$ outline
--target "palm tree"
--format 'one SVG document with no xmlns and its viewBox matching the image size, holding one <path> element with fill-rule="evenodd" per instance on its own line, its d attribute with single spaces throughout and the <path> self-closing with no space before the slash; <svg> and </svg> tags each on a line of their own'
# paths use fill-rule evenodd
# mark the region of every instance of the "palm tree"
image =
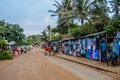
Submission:
<svg viewBox="0 0 120 80">
<path fill-rule="evenodd" d="M 41 39 L 45 41 L 43 42 L 47 42 L 47 35 L 45 30 L 42 32 L 40 33 L 42 33 L 41 37 L 43 38 Z"/>
<path fill-rule="evenodd" d="M 72 0 L 62 0 L 62 1 L 61 5 L 58 1 L 55 0 L 55 1 L 57 3 L 52 5 L 56 6 L 57 9 L 55 11 L 51 10 L 48 11 L 54 13 L 50 16 L 58 16 L 58 22 L 57 20 L 58 25 L 64 25 L 62 26 L 67 25 L 68 25 L 68 33 L 70 33 L 70 30 L 69 25 L 72 20 L 71 15 L 70 16 L 72 9 Z"/>
<path fill-rule="evenodd" d="M 81 24 L 85 23 L 84 22 L 84 20 L 89 20 L 88 17 L 90 10 L 91 7 L 94 1 L 88 0 L 75 0 L 75 7 L 73 13 L 74 11 L 74 16 L 76 19 L 81 21 Z"/>
<path fill-rule="evenodd" d="M 104 28 L 108 23 L 110 19 L 108 15 L 108 11 L 107 2 L 106 0 L 96 0 L 92 5 L 90 10 L 89 13 L 90 18 L 92 22 L 92 26 L 94 26 L 94 28 L 98 31 L 102 31 Z"/>
<path fill-rule="evenodd" d="M 67 23 L 68 27 L 67 25 L 68 29 L 69 34 L 70 33 L 70 29 L 69 26 L 70 22 L 75 21 L 73 20 L 77 20 L 81 21 L 82 26 L 86 20 L 87 21 L 89 22 L 91 26 L 95 26 L 95 30 L 96 29 L 99 29 L 96 26 L 98 26 L 99 24 L 100 30 L 103 30 L 103 28 L 106 24 L 109 20 L 108 16 L 107 15 L 107 3 L 106 5 L 107 1 L 105 0 L 62 0 L 62 3 L 61 4 L 55 0 L 56 4 L 53 5 L 56 6 L 57 9 L 55 11 L 51 10 L 48 11 L 54 13 L 50 16 L 58 16 L 58 24 L 61 25 L 66 25 Z M 104 24 L 104 20 L 106 21 Z M 101 27 L 102 25 L 103 27 Z"/>
</svg>

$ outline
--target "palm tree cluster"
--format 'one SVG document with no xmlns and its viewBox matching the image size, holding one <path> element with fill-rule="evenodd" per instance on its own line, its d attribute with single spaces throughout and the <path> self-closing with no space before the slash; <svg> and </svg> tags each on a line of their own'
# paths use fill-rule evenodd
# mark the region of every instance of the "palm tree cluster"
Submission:
<svg viewBox="0 0 120 80">
<path fill-rule="evenodd" d="M 116 18 L 119 19 L 120 15 L 119 14 L 120 10 L 119 12 L 120 6 L 120 0 L 62 0 L 62 2 L 61 3 L 56 0 L 55 0 L 55 4 L 52 5 L 56 7 L 56 10 L 48 10 L 48 12 L 52 12 L 52 15 L 50 16 L 57 16 L 57 25 L 58 23 L 57 28 L 61 29 L 61 31 L 65 31 L 68 30 L 67 31 L 67 33 L 71 33 L 75 38 L 76 34 L 81 34 L 78 37 L 95 32 L 103 31 L 110 21 L 111 21 Z M 71 31 L 70 29 L 71 25 L 70 24 L 75 22 L 76 21 L 78 22 L 82 25 L 78 25 L 81 27 L 76 27 L 75 29 Z M 65 30 L 65 27 L 67 27 L 67 29 Z M 111 14 L 114 14 L 112 17 Z"/>
<path fill-rule="evenodd" d="M 55 33 L 58 32 L 58 28 L 51 28 L 50 24 L 49 26 L 48 24 L 47 29 L 45 29 L 45 30 L 41 32 L 41 41 L 44 42 L 48 42 L 52 40 L 60 40 L 61 39 L 61 35 L 58 33 L 59 34 Z"/>
</svg>

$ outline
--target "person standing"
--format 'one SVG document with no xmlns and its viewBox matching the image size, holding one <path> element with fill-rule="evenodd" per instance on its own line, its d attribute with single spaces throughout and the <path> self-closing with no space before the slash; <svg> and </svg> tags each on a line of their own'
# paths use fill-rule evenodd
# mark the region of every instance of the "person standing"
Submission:
<svg viewBox="0 0 120 80">
<path fill-rule="evenodd" d="M 46 45 L 45 50 L 45 56 L 47 56 L 48 52 L 48 47 Z"/>
<path fill-rule="evenodd" d="M 51 55 L 51 46 L 48 46 L 49 55 Z"/>
<path fill-rule="evenodd" d="M 118 65 L 117 59 L 119 58 L 116 58 L 116 53 L 114 53 L 113 48 L 112 46 L 109 46 L 108 51 L 109 54 L 108 55 L 109 60 L 111 61 L 113 66 L 116 67 L 114 66 Z"/>
<path fill-rule="evenodd" d="M 21 50 L 21 55 L 23 52 L 23 48 L 21 46 L 20 52 Z"/>
<path fill-rule="evenodd" d="M 101 59 L 104 63 L 106 60 L 106 47 L 107 47 L 106 43 L 104 39 L 102 39 L 101 44 Z"/>
<path fill-rule="evenodd" d="M 55 55 L 57 50 L 56 45 L 55 44 L 54 46 L 53 44 L 53 51 Z"/>
<path fill-rule="evenodd" d="M 18 54 L 18 49 L 16 45 L 15 45 L 13 49 L 13 54 L 14 56 Z"/>
</svg>

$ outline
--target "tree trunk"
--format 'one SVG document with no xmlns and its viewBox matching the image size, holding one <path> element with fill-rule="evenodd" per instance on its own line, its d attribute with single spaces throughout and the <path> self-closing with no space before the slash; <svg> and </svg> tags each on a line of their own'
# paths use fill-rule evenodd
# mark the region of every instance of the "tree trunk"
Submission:
<svg viewBox="0 0 120 80">
<path fill-rule="evenodd" d="M 70 34 L 70 30 L 69 23 L 68 24 L 68 34 Z"/>
<path fill-rule="evenodd" d="M 81 17 L 81 25 L 83 25 L 84 21 L 83 17 L 82 19 Z"/>
</svg>

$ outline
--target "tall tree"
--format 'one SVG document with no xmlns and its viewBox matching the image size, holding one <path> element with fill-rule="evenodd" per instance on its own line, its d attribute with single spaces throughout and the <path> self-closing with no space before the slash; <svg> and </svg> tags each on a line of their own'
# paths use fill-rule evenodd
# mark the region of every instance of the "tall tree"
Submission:
<svg viewBox="0 0 120 80">
<path fill-rule="evenodd" d="M 69 25 L 72 20 L 71 15 L 70 14 L 72 9 L 72 0 L 62 0 L 62 3 L 59 3 L 58 1 L 55 0 L 56 3 L 52 5 L 56 6 L 56 10 L 54 11 L 53 10 L 49 10 L 49 12 L 53 12 L 53 14 L 51 16 L 57 16 L 58 17 L 58 21 L 57 21 L 58 25 L 63 25 L 64 26 L 64 25 L 67 25 L 68 28 L 68 33 L 70 33 L 70 28 L 69 28 Z M 54 14 L 55 13 L 55 14 Z"/>
<path fill-rule="evenodd" d="M 26 38 L 25 37 L 25 35 L 23 33 L 24 30 L 17 24 L 11 24 L 7 23 L 2 20 L 1 22 L 0 20 L 0 27 L 2 30 L 0 33 L 1 38 L 6 37 L 4 38 L 8 40 L 8 42 L 11 41 L 15 41 L 19 46 L 22 42 L 22 39 Z"/>
<path fill-rule="evenodd" d="M 94 27 L 97 31 L 101 31 L 105 29 L 104 28 L 108 23 L 110 20 L 108 14 L 109 11 L 107 5 L 107 1 L 105 0 L 94 0 L 96 1 L 92 4 L 89 14 L 90 18 L 92 22 L 92 26 L 94 26 Z"/>
<path fill-rule="evenodd" d="M 88 0 L 75 0 L 75 4 L 74 13 L 74 17 L 82 22 L 80 23 L 83 24 L 85 20 L 88 20 L 88 16 L 89 14 L 90 8 L 92 5 L 94 1 Z"/>
</svg>

